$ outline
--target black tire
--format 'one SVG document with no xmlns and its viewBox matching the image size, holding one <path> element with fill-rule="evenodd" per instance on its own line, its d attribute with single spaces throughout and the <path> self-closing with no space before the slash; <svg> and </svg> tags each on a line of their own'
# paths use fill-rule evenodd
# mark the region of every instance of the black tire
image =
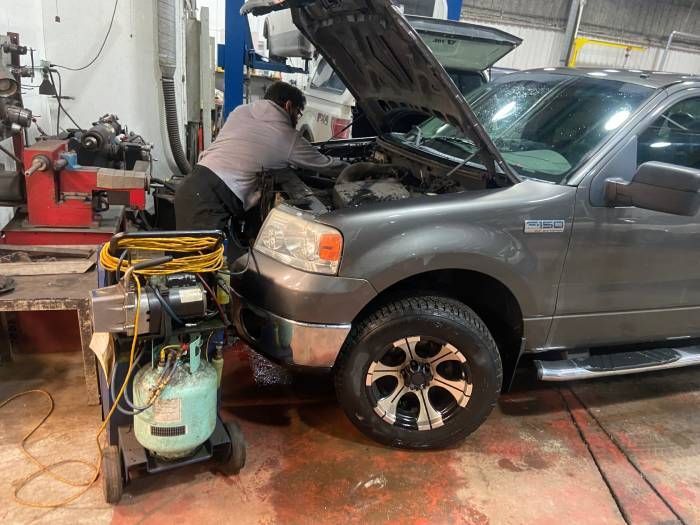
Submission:
<svg viewBox="0 0 700 525">
<path fill-rule="evenodd" d="M 121 460 L 119 450 L 117 446 L 112 445 L 106 448 L 103 453 L 101 468 L 101 481 L 104 499 L 108 504 L 117 504 L 122 497 L 124 484 L 122 473 Z"/>
<path fill-rule="evenodd" d="M 502 382 L 502 365 L 497 345 L 486 326 L 472 310 L 462 303 L 452 299 L 436 296 L 416 296 L 384 305 L 354 325 L 337 361 L 335 372 L 335 383 L 338 400 L 349 419 L 365 434 L 381 443 L 397 447 L 417 449 L 443 448 L 459 442 L 479 427 L 492 411 L 500 393 Z M 390 353 L 399 350 L 396 343 L 405 338 L 407 348 L 402 350 L 407 358 L 429 345 L 439 348 L 435 356 L 449 350 L 450 366 L 460 375 L 454 385 L 464 385 L 462 398 L 443 387 L 442 372 L 436 372 L 442 359 L 424 355 L 417 358 L 428 365 L 422 388 L 417 386 L 415 376 L 403 369 L 388 379 L 399 383 L 390 395 L 403 388 L 392 400 L 402 397 L 395 402 L 393 416 L 381 405 L 387 398 L 375 392 L 380 379 L 372 382 L 374 375 L 370 375 L 370 367 L 387 367 L 384 361 Z M 434 394 L 440 394 L 447 405 L 443 414 L 429 399 Z M 417 413 L 414 423 L 409 416 L 400 412 L 405 397 L 407 413 Z M 440 414 L 440 418 L 427 420 L 419 414 Z M 391 370 L 404 366 L 404 360 Z M 424 429 L 418 430 L 418 424 L 422 421 Z M 416 408 L 411 407 L 411 400 L 415 400 Z M 425 409 L 429 402 L 432 413 Z M 411 359 L 411 368 L 417 362 Z M 421 390 L 425 395 L 421 403 Z M 446 397 L 441 390 L 449 392 Z M 414 391 L 405 390 L 410 386 Z"/>
<path fill-rule="evenodd" d="M 230 475 L 237 475 L 245 465 L 246 459 L 246 445 L 243 433 L 238 424 L 234 420 L 224 424 L 225 427 L 231 441 L 230 447 L 227 452 L 218 458 L 225 472 Z"/>
</svg>

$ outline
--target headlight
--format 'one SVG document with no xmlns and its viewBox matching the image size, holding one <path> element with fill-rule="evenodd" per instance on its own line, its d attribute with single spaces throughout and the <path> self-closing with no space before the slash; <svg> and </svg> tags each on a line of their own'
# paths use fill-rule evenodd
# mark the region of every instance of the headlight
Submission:
<svg viewBox="0 0 700 525">
<path fill-rule="evenodd" d="M 329 274 L 337 274 L 343 246 L 343 239 L 341 233 L 336 229 L 307 220 L 300 216 L 274 208 L 268 216 L 260 231 L 254 246 L 256 250 L 293 267 L 310 272 Z"/>
</svg>

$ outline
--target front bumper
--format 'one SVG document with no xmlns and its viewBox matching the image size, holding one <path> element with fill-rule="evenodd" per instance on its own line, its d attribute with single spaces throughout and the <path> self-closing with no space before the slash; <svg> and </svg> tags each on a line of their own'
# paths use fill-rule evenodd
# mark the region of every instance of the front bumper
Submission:
<svg viewBox="0 0 700 525">
<path fill-rule="evenodd" d="M 376 295 L 374 288 L 365 280 L 308 273 L 288 266 L 260 253 L 255 253 L 255 259 L 250 262 L 248 271 L 242 275 L 232 277 L 232 288 L 238 297 L 234 304 L 233 318 L 240 335 L 252 348 L 275 361 L 290 365 L 328 368 L 333 366 L 356 316 Z"/>
<path fill-rule="evenodd" d="M 239 296 L 235 306 L 234 317 L 238 333 L 252 348 L 274 361 L 289 365 L 328 368 L 332 367 L 339 352 L 351 328 L 351 324 L 325 325 L 299 322 L 287 319 L 258 308 Z"/>
</svg>

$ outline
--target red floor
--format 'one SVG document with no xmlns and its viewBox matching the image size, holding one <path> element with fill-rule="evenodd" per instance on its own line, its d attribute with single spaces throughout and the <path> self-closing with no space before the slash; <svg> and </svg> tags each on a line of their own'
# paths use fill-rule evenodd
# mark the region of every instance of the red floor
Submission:
<svg viewBox="0 0 700 525">
<path fill-rule="evenodd" d="M 225 415 L 239 420 L 248 440 L 248 465 L 238 477 L 228 478 L 214 466 L 189 468 L 174 475 L 137 480 L 114 512 L 113 523 L 217 523 L 265 524 L 276 523 L 565 523 L 700 523 L 700 417 L 697 410 L 700 387 L 696 370 L 594 382 L 567 387 L 521 383 L 516 392 L 503 397 L 495 413 L 482 428 L 457 449 L 438 452 L 409 452 L 384 448 L 363 437 L 350 425 L 332 398 L 332 389 L 321 386 L 288 389 L 252 386 L 244 362 L 228 366 Z"/>
<path fill-rule="evenodd" d="M 606 523 L 623 524 L 700 523 L 700 368 L 559 386 L 519 378 L 514 392 L 503 397 L 486 424 L 456 449 L 437 452 L 411 452 L 388 449 L 364 438 L 350 425 L 336 404 L 329 383 L 318 377 L 293 387 L 255 386 L 248 363 L 240 353 L 227 356 L 225 417 L 239 420 L 248 440 L 248 463 L 239 476 L 228 477 L 213 464 L 194 466 L 158 476 L 140 478 L 129 485 L 121 503 L 113 508 L 103 503 L 99 484 L 69 507 L 55 510 L 23 508 L 12 501 L 12 483 L 35 470 L 21 454 L 16 444 L 45 409 L 46 401 L 39 397 L 26 397 L 0 411 L 0 524 L 48 523 L 62 525 L 212 523 L 269 525 L 362 523 L 559 524 Z M 80 353 L 31 356 L 0 368 L 0 399 L 29 388 L 47 388 L 56 401 L 56 412 L 30 441 L 30 449 L 46 461 L 76 457 L 94 458 L 94 432 L 99 423 L 98 409 L 86 406 Z M 40 477 L 22 495 L 42 502 L 71 494 L 73 489 Z M 71 479 L 84 479 L 86 471 L 60 471 Z"/>
</svg>

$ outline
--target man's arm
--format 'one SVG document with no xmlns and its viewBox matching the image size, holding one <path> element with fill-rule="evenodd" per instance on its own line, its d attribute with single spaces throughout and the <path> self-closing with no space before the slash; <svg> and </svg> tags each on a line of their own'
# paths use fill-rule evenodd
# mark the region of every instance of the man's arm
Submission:
<svg viewBox="0 0 700 525">
<path fill-rule="evenodd" d="M 319 150 L 306 140 L 301 134 L 297 132 L 295 140 L 290 151 L 289 160 L 290 164 L 302 168 L 323 172 L 336 172 L 347 165 L 347 163 L 338 159 L 320 153 Z"/>
</svg>

